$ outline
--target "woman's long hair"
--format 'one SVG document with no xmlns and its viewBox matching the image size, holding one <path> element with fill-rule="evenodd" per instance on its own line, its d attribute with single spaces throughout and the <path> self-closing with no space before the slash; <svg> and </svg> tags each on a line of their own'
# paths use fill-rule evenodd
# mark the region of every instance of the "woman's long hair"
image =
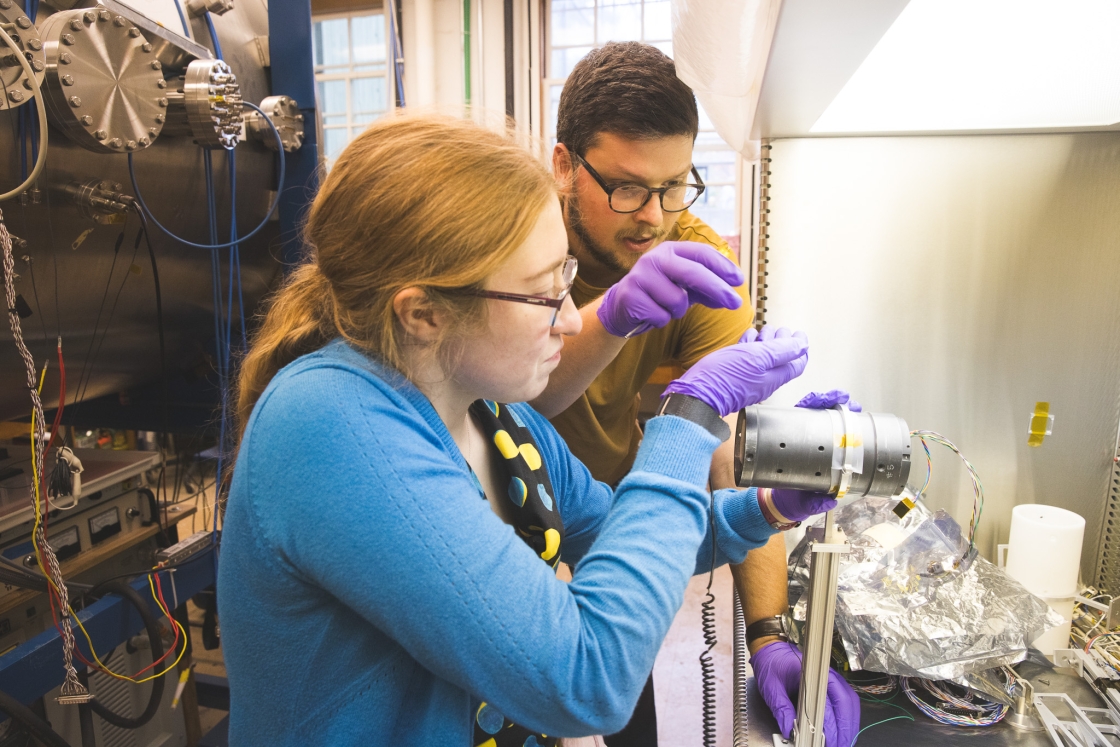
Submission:
<svg viewBox="0 0 1120 747">
<path fill-rule="evenodd" d="M 336 161 L 311 206 L 303 233 L 310 260 L 295 270 L 274 297 L 240 369 L 237 413 L 242 434 L 255 404 L 274 375 L 288 363 L 340 336 L 403 373 L 402 331 L 393 308 L 394 295 L 408 286 L 422 288 L 433 306 L 447 311 L 452 323 L 445 340 L 482 317 L 482 299 L 453 291 L 482 284 L 526 239 L 557 187 L 547 169 L 511 136 L 486 129 L 467 120 L 432 115 L 384 117 L 352 141 Z"/>
</svg>

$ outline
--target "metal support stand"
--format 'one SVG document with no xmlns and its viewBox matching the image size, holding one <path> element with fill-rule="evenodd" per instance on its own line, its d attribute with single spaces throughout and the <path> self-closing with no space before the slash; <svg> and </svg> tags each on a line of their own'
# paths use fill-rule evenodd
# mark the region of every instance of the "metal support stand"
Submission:
<svg viewBox="0 0 1120 747">
<path fill-rule="evenodd" d="M 825 737 L 823 728 L 834 623 L 840 556 L 850 550 L 842 531 L 835 526 L 831 510 L 826 515 L 823 542 L 813 543 L 806 622 L 803 637 L 803 661 L 797 713 L 793 736 L 795 747 L 825 747 Z"/>
<path fill-rule="evenodd" d="M 1120 738 L 1120 723 L 1111 709 L 1083 708 L 1077 706 L 1069 696 L 1063 693 L 1034 693 L 1033 700 L 1052 742 L 1058 747 L 1112 747 L 1115 738 Z M 1061 719 L 1051 707 L 1052 702 L 1072 716 L 1072 720 Z"/>
</svg>

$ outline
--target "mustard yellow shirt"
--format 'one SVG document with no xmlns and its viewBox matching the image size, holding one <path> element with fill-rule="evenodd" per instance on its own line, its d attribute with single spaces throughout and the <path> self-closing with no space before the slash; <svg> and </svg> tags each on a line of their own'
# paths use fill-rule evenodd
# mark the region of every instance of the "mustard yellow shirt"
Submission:
<svg viewBox="0 0 1120 747">
<path fill-rule="evenodd" d="M 596 479 L 613 484 L 628 474 L 642 438 L 637 421 L 640 391 L 659 367 L 674 366 L 687 369 L 706 354 L 736 342 L 753 321 L 753 308 L 745 282 L 738 290 L 744 302 L 738 310 L 712 309 L 699 305 L 692 306 L 682 318 L 628 340 L 617 356 L 598 376 L 585 393 L 568 408 L 551 420 L 572 451 L 589 469 Z M 731 260 L 736 261 L 728 244 L 707 224 L 685 210 L 667 237 L 668 241 L 693 241 L 711 245 Z M 570 294 L 578 308 L 600 297 L 608 289 L 591 286 L 577 277 Z"/>
</svg>

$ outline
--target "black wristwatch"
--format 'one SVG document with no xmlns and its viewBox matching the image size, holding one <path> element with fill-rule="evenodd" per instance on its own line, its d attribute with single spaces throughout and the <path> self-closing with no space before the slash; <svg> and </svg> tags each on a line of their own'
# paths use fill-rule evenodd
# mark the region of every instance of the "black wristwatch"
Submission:
<svg viewBox="0 0 1120 747">
<path fill-rule="evenodd" d="M 774 615 L 776 616 L 761 619 L 747 626 L 746 633 L 748 645 L 755 640 L 766 637 L 776 637 L 783 641 L 789 642 L 789 637 L 786 630 L 785 619 L 783 615 Z"/>
<path fill-rule="evenodd" d="M 715 436 L 722 442 L 727 440 L 731 434 L 730 427 L 711 406 L 696 398 L 682 394 L 672 393 L 662 398 L 655 415 L 674 415 L 695 423 L 703 427 Z"/>
</svg>

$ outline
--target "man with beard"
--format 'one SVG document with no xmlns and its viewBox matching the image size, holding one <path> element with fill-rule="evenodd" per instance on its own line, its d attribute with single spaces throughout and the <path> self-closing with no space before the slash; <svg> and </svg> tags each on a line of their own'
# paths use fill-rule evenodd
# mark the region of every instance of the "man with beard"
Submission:
<svg viewBox="0 0 1120 747">
<path fill-rule="evenodd" d="M 750 294 L 728 244 L 710 227 L 687 210 L 705 188 L 691 161 L 698 129 L 698 112 L 693 92 L 676 77 L 673 61 L 655 47 L 628 41 L 608 44 L 588 54 L 573 68 L 560 98 L 553 165 L 556 178 L 568 188 L 563 202 L 570 252 L 578 258 L 580 270 L 570 294 L 583 315 L 582 333 L 567 340 L 561 363 L 534 407 L 545 414 L 597 479 L 614 485 L 629 472 L 643 435 L 637 421 L 640 391 L 657 368 L 667 365 L 688 368 L 709 352 L 737 343 L 754 320 Z M 784 541 L 780 533 L 733 570 L 743 605 L 752 660 L 761 693 L 787 737 L 792 727 L 800 678 L 800 654 L 782 635 L 779 618 L 788 607 Z M 859 728 L 859 700 L 835 671 L 830 677 L 825 728 L 828 747 L 848 747 Z M 656 714 L 651 676 L 626 729 L 605 739 L 608 747 L 657 745 Z M 710 478 L 711 489 L 734 487 L 732 439 L 715 451 Z M 832 392 L 805 404 L 825 407 L 848 401 L 846 393 Z M 789 333 L 764 328 L 762 337 Z M 792 524 L 779 517 L 773 524 L 786 529 Z"/>
</svg>

